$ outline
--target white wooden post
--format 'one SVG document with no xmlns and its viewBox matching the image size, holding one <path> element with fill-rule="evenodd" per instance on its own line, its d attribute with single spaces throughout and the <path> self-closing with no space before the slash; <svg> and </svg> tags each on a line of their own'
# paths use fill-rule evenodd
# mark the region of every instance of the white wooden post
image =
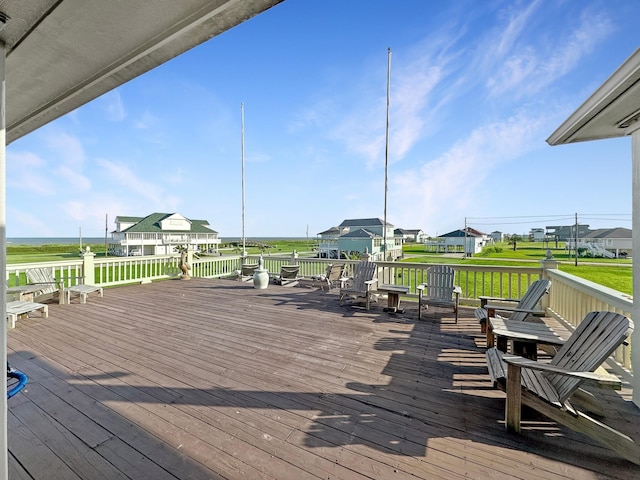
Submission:
<svg viewBox="0 0 640 480">
<path fill-rule="evenodd" d="M 94 263 L 95 254 L 91 251 L 89 246 L 87 246 L 85 251 L 81 254 L 83 261 L 83 269 L 82 267 L 83 275 L 83 284 L 88 285 L 95 285 L 95 261 Z"/>
<path fill-rule="evenodd" d="M 0 42 L 0 271 L 6 272 L 6 131 L 5 72 L 6 46 Z M 7 416 L 7 404 L 6 369 L 2 367 L 2 385 L 0 392 L 1 425 L 0 430 L 0 478 L 8 478 L 8 465 Z M 6 301 L 1 301 L 0 306 L 0 359 L 1 365 L 7 365 L 7 338 Z M 5 293 L 7 286 L 6 275 L 0 275 L 0 291 Z"/>
<path fill-rule="evenodd" d="M 635 323 L 635 327 L 632 337 L 632 349 L 636 349 L 636 354 L 632 356 L 632 368 L 634 373 L 632 383 L 633 393 L 632 400 L 636 406 L 640 407 L 640 261 L 637 261 L 640 254 L 640 130 L 636 130 L 632 135 L 632 236 L 632 254 L 634 258 L 633 267 L 633 303 L 632 316 Z"/>
<path fill-rule="evenodd" d="M 291 255 L 291 265 L 296 265 L 298 264 L 297 260 L 298 258 L 298 254 L 296 250 L 294 249 Z"/>
<path fill-rule="evenodd" d="M 551 250 L 547 250 L 547 257 L 541 261 L 542 266 L 543 270 L 543 278 L 548 279 L 548 270 L 558 270 L 559 263 L 553 256 Z M 549 307 L 550 301 L 550 294 L 546 295 L 543 295 L 540 302 L 541 306 L 544 311 Z"/>
</svg>

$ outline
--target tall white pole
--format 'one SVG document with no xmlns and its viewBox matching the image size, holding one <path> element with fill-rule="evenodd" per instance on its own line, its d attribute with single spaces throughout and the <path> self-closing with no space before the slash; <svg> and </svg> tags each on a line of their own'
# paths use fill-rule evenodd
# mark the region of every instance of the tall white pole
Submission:
<svg viewBox="0 0 640 480">
<path fill-rule="evenodd" d="M 0 292 L 5 292 L 7 287 L 6 268 L 6 127 L 5 76 L 6 46 L 0 42 L 0 271 L 4 273 L 0 277 Z M 6 369 L 1 367 L 2 372 L 0 394 L 0 478 L 8 478 L 8 464 L 7 415 L 7 404 Z M 7 338 L 6 301 L 1 301 L 0 306 L 0 352 L 0 366 L 7 364 Z"/>
<path fill-rule="evenodd" d="M 388 47 L 388 58 L 387 81 L 386 115 L 386 127 L 385 150 L 385 171 L 384 214 L 383 237 L 383 247 L 384 249 L 383 260 L 390 260 L 389 256 L 387 253 L 387 205 L 388 183 L 388 167 L 389 145 L 389 118 L 390 96 L 390 78 L 391 56 L 391 51 Z"/>
<path fill-rule="evenodd" d="M 242 168 L 242 257 L 246 256 L 245 224 L 245 191 L 244 168 L 244 105 L 245 104 L 241 103 L 241 146 Z"/>
</svg>

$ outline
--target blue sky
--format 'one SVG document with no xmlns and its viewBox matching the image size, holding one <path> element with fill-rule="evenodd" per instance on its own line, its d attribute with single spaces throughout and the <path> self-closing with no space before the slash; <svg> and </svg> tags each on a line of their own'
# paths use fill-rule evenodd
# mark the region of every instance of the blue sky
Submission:
<svg viewBox="0 0 640 480">
<path fill-rule="evenodd" d="M 434 236 L 468 225 L 486 232 L 525 233 L 531 228 L 574 223 L 574 214 L 593 227 L 631 227 L 631 139 L 625 138 L 554 147 L 544 141 L 640 44 L 640 2 L 613 0 L 466 1 L 288 0 L 7 146 L 7 237 L 78 236 L 104 236 L 106 215 L 111 232 L 116 215 L 145 216 L 154 212 L 177 212 L 191 219 L 207 219 L 222 238 L 242 234 L 241 103 L 245 112 L 245 236 L 311 237 L 349 218 L 384 217 L 385 141 L 387 71 L 387 47 L 392 50 L 388 169 L 387 220 L 398 228 L 421 229 Z"/>
</svg>

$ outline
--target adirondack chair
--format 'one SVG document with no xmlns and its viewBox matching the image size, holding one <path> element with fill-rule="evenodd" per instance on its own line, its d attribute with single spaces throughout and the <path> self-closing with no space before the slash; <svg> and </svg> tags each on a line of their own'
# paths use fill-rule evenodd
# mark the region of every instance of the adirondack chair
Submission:
<svg viewBox="0 0 640 480">
<path fill-rule="evenodd" d="M 238 276 L 238 280 L 244 282 L 253 281 L 253 276 L 258 267 L 258 264 L 244 264 L 239 272 Z"/>
<path fill-rule="evenodd" d="M 287 286 L 294 286 L 298 284 L 300 279 L 299 275 L 300 265 L 282 265 L 281 268 L 280 274 L 274 278 L 274 283 L 278 285 Z"/>
<path fill-rule="evenodd" d="M 460 287 L 454 285 L 455 279 L 455 271 L 451 267 L 443 265 L 435 265 L 427 268 L 427 282 L 421 284 L 416 287 L 419 295 L 418 310 L 418 318 L 422 319 L 422 305 L 427 306 L 450 307 L 454 309 L 455 317 L 455 324 L 458 320 L 459 298 L 461 291 Z"/>
<path fill-rule="evenodd" d="M 344 278 L 344 272 L 347 264 L 341 263 L 336 263 L 327 265 L 327 269 L 325 274 L 313 276 L 314 285 L 316 281 L 320 282 L 320 286 L 323 291 L 325 284 L 328 288 L 328 291 L 331 291 L 332 286 L 340 284 L 340 280 Z"/>
<path fill-rule="evenodd" d="M 342 306 L 345 297 L 348 296 L 356 298 L 365 298 L 366 302 L 366 309 L 370 310 L 370 303 L 371 295 L 375 292 L 377 283 L 376 272 L 377 266 L 374 262 L 362 261 L 354 266 L 353 277 L 341 279 L 340 293 L 339 300 Z"/>
<path fill-rule="evenodd" d="M 487 321 L 489 316 L 504 318 L 494 312 L 497 310 L 504 312 L 511 312 L 507 319 L 511 320 L 524 321 L 528 315 L 542 312 L 535 309 L 541 298 L 548 293 L 551 287 L 551 281 L 546 279 L 540 279 L 533 282 L 529 287 L 521 299 L 481 296 L 481 307 L 475 310 L 475 315 L 481 326 L 482 333 L 486 333 L 487 329 Z M 516 304 L 513 306 L 505 306 L 504 303 L 511 303 Z M 501 306 L 494 306 L 494 302 L 499 302 Z"/>
<path fill-rule="evenodd" d="M 31 284 L 44 286 L 42 290 L 34 295 L 34 300 L 43 301 L 57 297 L 60 304 L 71 303 L 71 295 L 80 296 L 80 303 L 86 303 L 88 294 L 96 292 L 101 298 L 103 295 L 103 288 L 95 285 L 86 285 L 81 283 L 65 288 L 64 285 L 64 279 L 56 280 L 53 275 L 50 269 L 45 268 L 27 269 L 26 274 L 27 278 Z M 79 276 L 78 280 L 83 280 Z"/>
<path fill-rule="evenodd" d="M 63 279 L 57 280 L 54 278 L 50 269 L 42 268 L 35 268 L 26 270 L 26 276 L 29 284 L 42 286 L 41 290 L 34 293 L 34 300 L 41 302 L 57 298 L 59 303 L 63 304 L 65 300 L 64 283 Z"/>
<path fill-rule="evenodd" d="M 599 311 L 588 313 L 582 322 L 549 363 L 540 363 L 533 360 L 507 354 L 495 348 L 488 349 L 486 355 L 489 372 L 494 384 L 506 392 L 505 420 L 507 429 L 516 433 L 521 431 L 521 405 L 525 404 L 555 421 L 583 434 L 611 448 L 630 461 L 640 465 L 640 447 L 632 439 L 577 410 L 568 400 L 584 382 L 588 381 L 612 388 L 620 388 L 620 381 L 611 381 L 611 376 L 593 373 L 625 340 L 633 331 L 633 321 L 622 315 L 614 312 Z"/>
</svg>

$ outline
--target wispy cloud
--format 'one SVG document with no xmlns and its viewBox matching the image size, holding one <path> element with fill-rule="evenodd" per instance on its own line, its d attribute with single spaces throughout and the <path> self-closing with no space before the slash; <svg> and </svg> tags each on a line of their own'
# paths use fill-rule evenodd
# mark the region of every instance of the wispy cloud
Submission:
<svg viewBox="0 0 640 480">
<path fill-rule="evenodd" d="M 162 198 L 162 190 L 156 184 L 139 179 L 131 169 L 126 165 L 114 162 L 104 159 L 99 159 L 97 163 L 102 167 L 106 176 L 120 186 L 127 188 L 129 193 L 134 193 L 142 197 L 147 198 L 155 202 L 160 203 Z"/>
<path fill-rule="evenodd" d="M 56 192 L 56 186 L 51 180 L 46 169 L 47 166 L 43 159 L 34 153 L 30 152 L 13 152 L 9 151 L 7 154 L 7 183 L 9 187 L 15 187 L 34 194 L 44 196 L 53 196 Z"/>
<path fill-rule="evenodd" d="M 122 98 L 119 90 L 114 90 L 109 92 L 102 97 L 102 106 L 106 115 L 106 118 L 111 121 L 118 122 L 123 121 L 126 117 L 126 112 Z"/>
<path fill-rule="evenodd" d="M 11 227 L 14 232 L 30 232 L 29 236 L 54 236 L 58 234 L 54 224 L 48 220 L 43 221 L 40 215 L 31 213 L 21 209 L 7 207 L 7 215 L 11 222 Z"/>
<path fill-rule="evenodd" d="M 415 206 L 393 220 L 402 225 L 424 225 L 424 229 L 433 229 L 451 224 L 452 220 L 459 224 L 472 203 L 477 202 L 482 199 L 487 187 L 486 181 L 492 170 L 532 150 L 538 142 L 541 133 L 549 123 L 545 117 L 529 118 L 521 114 L 500 122 L 492 123 L 479 127 L 454 145 L 440 157 L 426 163 L 417 169 L 408 169 L 394 176 L 392 189 L 393 203 L 399 205 L 411 204 Z"/>
<path fill-rule="evenodd" d="M 486 83 L 490 96 L 499 96 L 507 94 L 513 100 L 534 95 L 576 67 L 584 56 L 592 52 L 596 46 L 611 33 L 613 27 L 608 16 L 591 8 L 582 11 L 579 15 L 580 20 L 574 29 L 565 34 L 562 30 L 558 30 L 558 36 L 537 35 L 532 20 L 541 2 L 533 2 L 529 7 L 510 16 L 505 26 L 501 25 L 490 33 L 480 51 L 487 52 L 481 61 L 485 68 L 480 72 L 487 77 Z"/>
</svg>

